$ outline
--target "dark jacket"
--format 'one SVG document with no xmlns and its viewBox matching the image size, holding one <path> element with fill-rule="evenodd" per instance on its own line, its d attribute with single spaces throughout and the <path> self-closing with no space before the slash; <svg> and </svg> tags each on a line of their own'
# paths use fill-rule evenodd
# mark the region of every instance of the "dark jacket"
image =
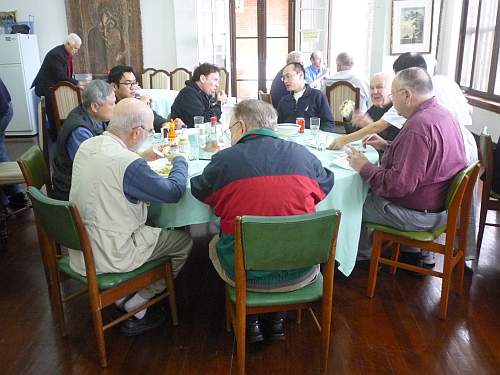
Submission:
<svg viewBox="0 0 500 375">
<path fill-rule="evenodd" d="M 282 98 L 288 94 L 290 94 L 289 93 L 282 79 L 282 73 L 284 68 L 282 68 L 276 75 L 272 82 L 270 90 L 270 94 L 272 98 L 272 105 L 277 109 L 278 105 Z"/>
<path fill-rule="evenodd" d="M 367 110 L 366 114 L 368 114 L 374 122 L 375 122 L 382 118 L 383 115 L 392 107 L 392 103 L 382 108 L 373 105 Z M 383 138 L 388 141 L 392 141 L 396 137 L 400 130 L 396 126 L 388 125 L 390 126 L 378 134 Z"/>
<path fill-rule="evenodd" d="M 52 179 L 54 194 L 54 198 L 62 200 L 68 200 L 71 184 L 73 159 L 72 161 L 68 154 L 66 144 L 73 131 L 80 127 L 83 127 L 89 130 L 95 137 L 103 132 L 96 124 L 98 123 L 88 112 L 82 104 L 71 111 L 60 130 L 57 139 L 57 146 L 53 162 L 53 172 Z"/>
<path fill-rule="evenodd" d="M 494 165 L 493 178 L 492 190 L 499 194 L 500 194 L 500 136 L 499 138 L 494 151 L 493 164 Z"/>
<path fill-rule="evenodd" d="M 70 73 L 68 76 L 68 69 L 67 54 L 64 45 L 59 45 L 48 52 L 44 59 L 41 67 L 33 82 L 31 87 L 35 87 L 35 92 L 37 96 L 44 96 L 48 97 L 49 87 L 54 85 L 61 81 L 68 81 L 76 85 L 78 84 L 78 81 L 72 78 L 73 74 L 73 67 L 70 65 Z"/>
<path fill-rule="evenodd" d="M 333 173 L 322 166 L 321 162 L 303 146 L 293 142 L 289 142 L 279 138 L 276 133 L 269 129 L 259 129 L 248 132 L 236 145 L 214 154 L 201 175 L 191 178 L 191 192 L 193 196 L 212 207 L 216 215 L 220 217 L 221 233 L 217 246 L 217 253 L 222 266 L 230 276 L 234 278 L 234 225 L 235 217 L 241 215 L 283 216 L 316 212 L 316 203 L 324 199 L 333 187 L 334 179 Z M 285 272 L 272 272 L 248 271 L 247 278 L 252 286 L 285 284 L 290 281 L 300 279 L 311 270 L 305 269 Z"/>
<path fill-rule="evenodd" d="M 179 118 L 190 128 L 194 127 L 193 116 L 203 116 L 206 122 L 210 122 L 210 117 L 216 116 L 219 121 L 222 112 L 220 103 L 215 101 L 213 97 L 203 92 L 194 81 L 190 80 L 185 82 L 186 86 L 179 92 L 171 108 L 170 118 L 172 119 Z"/>
<path fill-rule="evenodd" d="M 156 113 L 157 112 L 153 110 L 154 119 L 153 120 L 153 125 L 156 133 L 162 132 L 161 131 L 162 124 L 166 122 L 168 120 Z"/>
<path fill-rule="evenodd" d="M 1 78 L 0 79 L 0 118 L 1 118 L 5 115 L 6 115 L 9 110 L 11 101 L 11 96 Z"/>
<path fill-rule="evenodd" d="M 325 94 L 319 90 L 313 89 L 307 85 L 303 94 L 296 102 L 292 92 L 282 98 L 277 108 L 278 114 L 278 123 L 295 123 L 297 117 L 303 117 L 305 120 L 305 124 L 306 128 L 309 128 L 309 119 L 312 117 L 320 117 L 320 129 L 324 131 L 333 132 L 335 128 L 333 117 Z"/>
</svg>

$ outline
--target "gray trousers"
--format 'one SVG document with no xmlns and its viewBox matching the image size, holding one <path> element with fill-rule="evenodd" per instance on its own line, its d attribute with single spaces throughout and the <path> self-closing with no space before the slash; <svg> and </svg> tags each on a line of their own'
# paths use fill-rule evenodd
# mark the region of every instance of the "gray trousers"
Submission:
<svg viewBox="0 0 500 375">
<path fill-rule="evenodd" d="M 193 246 L 193 242 L 190 236 L 187 232 L 178 230 L 172 230 L 163 228 L 161 231 L 157 242 L 152 254 L 148 260 L 156 259 L 165 256 L 170 256 L 171 260 L 174 278 L 176 277 L 182 268 Z M 164 279 L 161 279 L 141 290 L 138 293 L 141 297 L 148 300 L 152 298 L 157 294 L 162 292 L 166 287 Z"/>
<path fill-rule="evenodd" d="M 364 203 L 362 221 L 376 223 L 391 226 L 402 230 L 413 231 L 423 231 L 433 229 L 446 223 L 447 219 L 447 211 L 436 213 L 428 213 L 412 210 L 395 204 L 383 198 L 376 195 L 370 191 Z M 362 225 L 358 249 L 357 260 L 363 260 L 370 259 L 372 250 L 372 246 L 371 237 L 365 225 Z"/>
</svg>

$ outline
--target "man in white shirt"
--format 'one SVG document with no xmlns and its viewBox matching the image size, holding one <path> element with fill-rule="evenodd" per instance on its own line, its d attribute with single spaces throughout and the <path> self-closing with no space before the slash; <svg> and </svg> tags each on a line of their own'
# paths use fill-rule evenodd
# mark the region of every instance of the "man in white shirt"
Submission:
<svg viewBox="0 0 500 375">
<path fill-rule="evenodd" d="M 367 81 L 355 74 L 353 70 L 354 60 L 352 56 L 344 52 L 338 55 L 336 59 L 337 72 L 322 82 L 322 89 L 324 93 L 327 87 L 338 81 L 347 81 L 354 85 L 355 87 L 360 89 L 360 105 L 359 109 L 363 114 L 368 109 L 369 91 L 369 87 Z"/>
</svg>

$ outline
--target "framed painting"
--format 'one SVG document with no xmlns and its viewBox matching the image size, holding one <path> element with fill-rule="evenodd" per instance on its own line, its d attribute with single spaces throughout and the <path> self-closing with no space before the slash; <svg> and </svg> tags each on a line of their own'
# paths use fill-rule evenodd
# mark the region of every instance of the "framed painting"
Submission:
<svg viewBox="0 0 500 375">
<path fill-rule="evenodd" d="M 108 73 L 111 68 L 117 65 L 131 65 L 137 72 L 141 72 L 143 68 L 143 56 L 140 5 L 140 0 L 66 0 L 66 9 L 68 24 L 68 31 L 78 34 L 83 41 L 79 53 L 75 56 L 74 73 L 91 73 L 95 76 L 102 76 Z"/>
<path fill-rule="evenodd" d="M 433 14 L 434 0 L 393 0 L 392 7 L 392 21 L 391 44 L 391 55 L 398 55 L 406 52 L 427 53 L 431 53 Z"/>
</svg>

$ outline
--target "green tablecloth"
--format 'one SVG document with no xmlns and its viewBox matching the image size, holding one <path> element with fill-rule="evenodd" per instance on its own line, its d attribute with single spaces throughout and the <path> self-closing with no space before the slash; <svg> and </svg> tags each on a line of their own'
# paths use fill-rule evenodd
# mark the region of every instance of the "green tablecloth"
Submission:
<svg viewBox="0 0 500 375">
<path fill-rule="evenodd" d="M 343 155 L 343 152 L 326 150 L 321 152 L 312 147 L 314 143 L 311 135 L 307 130 L 303 136 L 289 138 L 292 140 L 307 146 L 309 150 L 319 158 L 324 166 L 333 171 L 335 180 L 333 188 L 326 198 L 317 205 L 317 210 L 338 209 L 342 210 L 342 217 L 337 244 L 336 260 L 340 263 L 339 270 L 348 277 L 354 267 L 356 258 L 362 217 L 362 207 L 368 191 L 368 186 L 362 179 L 357 172 L 334 165 L 333 160 Z M 188 184 L 187 192 L 177 204 L 150 204 L 148 215 L 151 222 L 158 227 L 175 227 L 209 222 L 216 219 L 210 207 L 192 197 Z M 208 160 L 189 161 L 189 173 L 190 177 L 201 173 Z M 373 163 L 378 162 L 378 153 L 371 147 L 366 150 L 366 157 Z M 329 133 L 319 132 L 323 136 L 329 136 L 329 142 L 337 135 Z"/>
</svg>

